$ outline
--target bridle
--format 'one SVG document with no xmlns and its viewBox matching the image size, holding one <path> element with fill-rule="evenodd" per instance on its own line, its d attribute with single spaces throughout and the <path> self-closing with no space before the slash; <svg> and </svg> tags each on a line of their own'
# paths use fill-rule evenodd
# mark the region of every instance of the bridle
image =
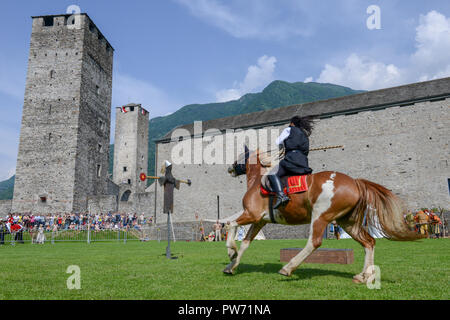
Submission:
<svg viewBox="0 0 450 320">
<path fill-rule="evenodd" d="M 246 145 L 245 148 L 245 159 L 244 163 L 238 163 L 238 161 L 235 161 L 233 165 L 233 170 L 235 175 L 238 176 L 244 174 L 246 174 L 246 164 L 248 163 L 249 155 L 249 150 Z"/>
</svg>

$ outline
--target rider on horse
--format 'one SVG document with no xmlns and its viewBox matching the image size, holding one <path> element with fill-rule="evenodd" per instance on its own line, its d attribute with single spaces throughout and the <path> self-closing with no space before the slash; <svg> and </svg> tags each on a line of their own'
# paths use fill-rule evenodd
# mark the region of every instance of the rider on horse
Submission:
<svg viewBox="0 0 450 320">
<path fill-rule="evenodd" d="M 294 116 L 290 121 L 289 127 L 284 129 L 276 141 L 277 145 L 284 145 L 285 152 L 285 156 L 283 160 L 269 172 L 268 177 L 271 186 L 277 196 L 277 200 L 273 207 L 275 209 L 282 205 L 286 205 L 290 198 L 284 194 L 282 184 L 280 178 L 284 176 L 293 175 L 303 175 L 312 173 L 312 169 L 308 166 L 309 138 L 313 128 L 313 119 L 309 117 L 304 117 Z"/>
</svg>

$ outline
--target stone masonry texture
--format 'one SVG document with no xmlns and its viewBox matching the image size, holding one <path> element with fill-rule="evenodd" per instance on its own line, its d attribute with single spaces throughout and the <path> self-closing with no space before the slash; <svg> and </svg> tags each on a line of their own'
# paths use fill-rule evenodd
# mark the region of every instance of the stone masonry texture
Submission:
<svg viewBox="0 0 450 320">
<path fill-rule="evenodd" d="M 73 27 L 67 26 L 68 15 L 33 17 L 28 66 L 16 175 L 16 179 L 12 207 L 12 212 L 38 212 L 42 213 L 63 212 L 78 212 L 85 211 L 90 197 L 106 194 L 108 187 L 108 154 L 110 135 L 113 49 L 86 14 L 78 15 L 80 26 Z"/>
</svg>

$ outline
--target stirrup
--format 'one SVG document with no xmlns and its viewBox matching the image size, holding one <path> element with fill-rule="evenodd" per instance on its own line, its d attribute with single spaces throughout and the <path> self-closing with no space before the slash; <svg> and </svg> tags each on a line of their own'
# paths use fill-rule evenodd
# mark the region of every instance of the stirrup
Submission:
<svg viewBox="0 0 450 320">
<path fill-rule="evenodd" d="M 278 207 L 286 205 L 290 200 L 290 198 L 283 193 L 283 196 L 279 195 L 277 195 L 277 200 L 273 207 L 273 209 L 277 209 Z"/>
</svg>

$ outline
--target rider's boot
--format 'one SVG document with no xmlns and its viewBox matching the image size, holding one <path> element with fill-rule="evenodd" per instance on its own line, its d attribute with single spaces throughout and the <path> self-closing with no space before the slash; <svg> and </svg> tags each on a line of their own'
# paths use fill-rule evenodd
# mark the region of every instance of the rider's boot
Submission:
<svg viewBox="0 0 450 320">
<path fill-rule="evenodd" d="M 284 194 L 282 185 L 280 179 L 277 175 L 269 175 L 268 177 L 273 191 L 276 193 L 277 197 L 276 203 L 274 204 L 273 208 L 276 209 L 280 206 L 283 205 L 287 204 L 288 201 L 289 203 L 290 198 L 286 195 Z"/>
</svg>

